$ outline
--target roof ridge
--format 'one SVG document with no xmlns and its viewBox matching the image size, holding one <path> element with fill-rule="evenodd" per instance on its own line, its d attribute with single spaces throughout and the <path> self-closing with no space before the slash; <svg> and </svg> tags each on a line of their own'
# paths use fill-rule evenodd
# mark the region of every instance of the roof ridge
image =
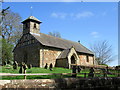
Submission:
<svg viewBox="0 0 120 90">
<path fill-rule="evenodd" d="M 39 34 L 42 34 L 55 38 L 67 41 L 77 43 L 75 44 L 79 44 L 82 45 L 85 49 L 91 51 L 89 52 L 93 52 L 87 48 L 80 43 L 73 41 L 62 38 L 57 37 L 46 34 L 42 33 Z"/>
<path fill-rule="evenodd" d="M 55 38 L 67 41 L 72 42 L 79 44 L 78 42 L 73 41 L 62 38 L 57 37 L 46 34 L 42 33 L 39 34 L 42 34 Z"/>
<path fill-rule="evenodd" d="M 93 54 L 93 52 L 88 49 L 88 48 L 84 46 L 80 43 L 73 41 L 62 38 L 56 37 L 42 33 L 38 33 L 41 35 L 39 36 L 33 34 L 31 34 L 35 36 L 34 37 L 42 44 L 48 46 L 55 47 L 63 49 L 67 49 L 72 47 L 73 45 L 75 47 L 76 51 L 90 54 Z"/>
</svg>

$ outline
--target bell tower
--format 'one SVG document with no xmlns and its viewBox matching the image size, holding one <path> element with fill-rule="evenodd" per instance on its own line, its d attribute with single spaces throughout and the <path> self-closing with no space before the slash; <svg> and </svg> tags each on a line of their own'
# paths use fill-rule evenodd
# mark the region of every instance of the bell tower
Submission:
<svg viewBox="0 0 120 90">
<path fill-rule="evenodd" d="M 21 23 L 23 23 L 23 35 L 29 33 L 39 34 L 40 32 L 40 23 L 42 23 L 42 22 L 38 20 L 38 19 L 33 16 L 31 16 L 29 17 Z"/>
</svg>

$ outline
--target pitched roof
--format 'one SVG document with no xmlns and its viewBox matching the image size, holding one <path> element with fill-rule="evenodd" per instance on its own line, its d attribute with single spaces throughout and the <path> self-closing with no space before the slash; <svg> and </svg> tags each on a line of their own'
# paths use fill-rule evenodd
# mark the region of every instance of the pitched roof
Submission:
<svg viewBox="0 0 120 90">
<path fill-rule="evenodd" d="M 70 49 L 67 49 L 63 50 L 61 54 L 56 58 L 59 59 L 67 58 L 68 54 L 70 51 Z"/>
<path fill-rule="evenodd" d="M 47 46 L 54 47 L 62 49 L 68 49 L 72 47 L 73 45 L 77 52 L 79 52 L 88 54 L 92 54 L 93 56 L 93 52 L 92 52 L 81 44 L 77 42 L 75 42 L 68 40 L 63 39 L 55 37 L 41 33 L 39 34 L 41 35 L 33 34 L 32 34 L 41 44 Z"/>
<path fill-rule="evenodd" d="M 39 23 L 43 23 L 42 22 L 33 16 L 31 16 L 29 17 L 22 22 L 23 23 L 29 20 L 32 20 Z"/>
</svg>

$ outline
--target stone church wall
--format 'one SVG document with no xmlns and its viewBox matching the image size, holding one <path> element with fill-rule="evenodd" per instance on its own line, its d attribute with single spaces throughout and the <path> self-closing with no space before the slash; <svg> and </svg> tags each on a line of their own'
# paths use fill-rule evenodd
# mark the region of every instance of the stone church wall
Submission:
<svg viewBox="0 0 120 90">
<path fill-rule="evenodd" d="M 55 66 L 56 60 L 58 56 L 59 56 L 62 51 L 59 49 L 54 48 L 44 47 L 44 49 L 40 49 L 40 66 L 44 67 L 46 64 L 47 62 L 48 66 L 49 66 L 52 62 L 53 66 Z"/>
<path fill-rule="evenodd" d="M 87 59 L 87 55 L 78 55 L 80 59 L 80 65 L 93 65 L 94 57 L 92 56 L 88 56 L 88 62 Z"/>
<path fill-rule="evenodd" d="M 14 60 L 18 62 L 18 63 L 25 62 L 25 59 L 27 64 L 32 64 L 32 66 L 37 66 L 38 68 L 39 64 L 40 55 L 39 52 L 39 44 L 31 44 L 31 45 L 20 47 L 15 49 L 14 52 Z"/>
</svg>

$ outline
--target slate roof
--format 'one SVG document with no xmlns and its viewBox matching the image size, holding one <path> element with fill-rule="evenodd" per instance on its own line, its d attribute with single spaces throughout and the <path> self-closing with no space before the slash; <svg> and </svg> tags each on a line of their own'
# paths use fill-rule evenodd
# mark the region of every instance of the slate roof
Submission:
<svg viewBox="0 0 120 90">
<path fill-rule="evenodd" d="M 67 49 L 63 50 L 61 54 L 56 58 L 58 59 L 62 59 L 67 58 L 68 54 L 70 51 L 70 49 Z"/>
<path fill-rule="evenodd" d="M 93 56 L 93 52 L 92 52 L 81 44 L 77 42 L 75 42 L 68 40 L 63 39 L 55 37 L 41 33 L 39 34 L 41 35 L 33 34 L 32 34 L 41 44 L 47 46 L 54 47 L 66 50 L 66 49 L 70 49 L 73 45 L 77 52 L 79 52 L 88 54 L 92 54 Z M 67 53 L 66 51 L 65 53 Z"/>
</svg>

